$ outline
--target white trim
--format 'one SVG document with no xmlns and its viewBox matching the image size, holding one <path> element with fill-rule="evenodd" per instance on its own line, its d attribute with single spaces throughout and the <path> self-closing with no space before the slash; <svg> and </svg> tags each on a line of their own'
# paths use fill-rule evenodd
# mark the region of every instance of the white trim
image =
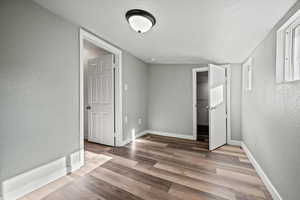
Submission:
<svg viewBox="0 0 300 200">
<path fill-rule="evenodd" d="M 79 58 L 80 65 L 79 72 L 79 110 L 79 133 L 79 146 L 81 150 L 84 150 L 84 62 L 83 55 L 84 55 L 83 50 L 84 46 L 83 43 L 84 35 L 83 37 L 83 32 L 80 28 L 79 35 L 79 47 L 80 51 Z M 80 156 L 80 161 L 84 166 L 84 156 Z"/>
<path fill-rule="evenodd" d="M 230 145 L 237 146 L 241 146 L 242 145 L 242 141 L 236 140 L 232 140 L 230 139 L 227 143 Z"/>
<path fill-rule="evenodd" d="M 193 99 L 192 107 L 193 113 L 193 140 L 196 140 L 197 138 L 197 72 L 202 72 L 209 71 L 209 68 L 207 67 L 202 67 L 198 68 L 193 68 L 192 71 L 193 74 L 191 75 L 193 76 L 192 79 Z"/>
<path fill-rule="evenodd" d="M 150 134 L 158 135 L 163 136 L 172 137 L 184 139 L 194 140 L 194 136 L 193 135 L 189 135 L 178 133 L 173 133 L 161 131 L 153 130 L 147 130 L 146 132 Z"/>
<path fill-rule="evenodd" d="M 16 176 L 2 182 L 2 193 L 1 195 L 3 200 L 14 200 L 19 198 L 49 183 L 78 169 L 82 166 L 80 158 L 80 155 L 85 153 L 80 150 L 68 156 L 61 158 L 49 163 Z"/>
<path fill-rule="evenodd" d="M 263 170 L 250 151 L 244 142 L 242 142 L 242 147 L 252 164 L 256 170 L 258 174 L 267 188 L 274 200 L 282 200 L 282 199 L 279 193 L 274 186 Z"/>
<path fill-rule="evenodd" d="M 149 133 L 148 132 L 146 129 L 145 131 L 143 131 L 135 135 L 135 139 L 136 139 L 145 135 Z M 131 138 L 129 138 L 124 141 L 123 142 L 122 146 L 124 146 L 133 141 L 134 139 L 130 137 Z"/>
<path fill-rule="evenodd" d="M 115 81 L 117 86 L 116 91 L 117 95 L 115 96 L 116 108 L 115 107 L 116 129 L 115 133 L 116 141 L 116 146 L 122 146 L 123 142 L 123 124 L 122 120 L 123 116 L 122 101 L 122 63 L 122 51 L 116 47 L 101 39 L 95 35 L 81 28 L 80 29 L 80 148 L 84 150 L 84 75 L 83 44 L 83 40 L 88 40 L 88 41 L 105 50 L 110 52 L 115 55 L 116 61 L 115 65 L 116 73 Z M 84 163 L 84 154 L 81 157 L 81 162 Z"/>
<path fill-rule="evenodd" d="M 227 88 L 226 87 L 227 106 L 227 110 L 226 108 L 227 114 L 227 144 L 232 143 L 231 130 L 231 66 L 229 65 L 227 65 L 225 66 L 227 75 L 226 78 L 226 82 Z"/>
</svg>

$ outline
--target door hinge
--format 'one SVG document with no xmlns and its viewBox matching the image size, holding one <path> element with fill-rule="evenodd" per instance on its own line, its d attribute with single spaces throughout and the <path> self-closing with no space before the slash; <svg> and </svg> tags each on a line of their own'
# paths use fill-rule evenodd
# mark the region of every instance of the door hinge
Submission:
<svg viewBox="0 0 300 200">
<path fill-rule="evenodd" d="M 225 80 L 227 83 L 228 79 L 228 70 L 226 68 L 225 73 Z"/>
<path fill-rule="evenodd" d="M 112 68 L 115 69 L 116 69 L 116 59 L 114 54 L 113 57 L 113 63 Z"/>
<path fill-rule="evenodd" d="M 116 62 L 116 58 L 115 57 L 117 56 L 113 55 L 113 64 L 117 63 Z"/>
</svg>

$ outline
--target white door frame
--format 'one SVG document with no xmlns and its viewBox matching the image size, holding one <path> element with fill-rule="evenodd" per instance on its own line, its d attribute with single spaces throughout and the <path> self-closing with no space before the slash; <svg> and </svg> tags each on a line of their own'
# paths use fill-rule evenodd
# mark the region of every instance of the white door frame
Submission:
<svg viewBox="0 0 300 200">
<path fill-rule="evenodd" d="M 192 106 L 193 112 L 193 139 L 196 140 L 197 138 L 197 72 L 203 72 L 207 71 L 209 74 L 209 67 L 201 67 L 199 68 L 194 68 L 192 69 L 193 77 L 192 82 L 193 80 L 193 102 Z M 231 100 L 230 84 L 231 70 L 230 65 L 227 65 L 225 66 L 227 75 L 226 88 L 226 97 L 227 97 L 226 101 L 227 121 L 227 144 L 231 144 L 231 122 L 230 115 L 231 117 L 230 108 Z"/>
<path fill-rule="evenodd" d="M 81 153 L 80 158 L 81 164 L 84 164 L 84 112 L 85 108 L 84 103 L 84 57 L 83 59 L 84 53 L 84 49 L 83 41 L 86 40 L 92 43 L 100 48 L 105 50 L 115 55 L 115 94 L 115 113 L 114 111 L 115 119 L 115 128 L 116 146 L 121 146 L 123 140 L 122 136 L 123 131 L 122 122 L 122 68 L 122 51 L 116 47 L 101 39 L 95 35 L 87 31 L 82 28 L 81 27 L 79 32 L 80 38 L 80 74 L 79 72 L 80 80 L 80 92 L 79 90 L 80 98 L 80 115 L 79 119 L 80 123 L 79 122 L 80 138 L 80 149 Z"/>
</svg>

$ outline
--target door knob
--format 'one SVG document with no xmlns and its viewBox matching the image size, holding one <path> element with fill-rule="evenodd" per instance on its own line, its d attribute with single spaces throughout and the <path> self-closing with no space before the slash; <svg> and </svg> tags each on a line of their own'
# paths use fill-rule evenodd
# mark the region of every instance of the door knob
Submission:
<svg viewBox="0 0 300 200">
<path fill-rule="evenodd" d="M 216 106 L 212 106 L 214 107 L 210 107 L 209 110 L 215 110 L 216 108 Z"/>
<path fill-rule="evenodd" d="M 91 109 L 91 106 L 88 105 L 87 107 L 86 105 L 86 109 L 89 110 Z"/>
</svg>

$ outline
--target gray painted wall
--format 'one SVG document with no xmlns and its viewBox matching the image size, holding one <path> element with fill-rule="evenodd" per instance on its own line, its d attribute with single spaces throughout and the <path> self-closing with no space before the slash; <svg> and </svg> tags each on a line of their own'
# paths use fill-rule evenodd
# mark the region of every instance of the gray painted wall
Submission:
<svg viewBox="0 0 300 200">
<path fill-rule="evenodd" d="M 277 24 L 273 30 L 251 55 L 253 58 L 253 89 L 250 93 L 243 89 L 242 98 L 242 136 L 244 141 L 262 168 L 281 195 L 284 200 L 295 200 L 300 198 L 300 161 L 299 157 L 300 137 L 300 81 L 296 82 L 283 84 L 276 84 L 275 76 L 276 56 L 276 31 L 286 20 L 290 15 L 300 8 L 300 2 L 298 1 L 297 5 Z"/>
<path fill-rule="evenodd" d="M 188 135 L 192 135 L 193 122 L 192 117 L 192 69 L 200 66 L 194 65 L 149 65 L 149 95 L 148 118 L 148 128 L 155 130 Z M 241 65 L 237 64 L 232 64 L 231 91 L 231 111 L 232 117 L 231 121 L 232 131 L 232 139 L 237 140 L 241 139 L 240 132 L 240 101 Z"/>
<path fill-rule="evenodd" d="M 66 156 L 79 149 L 79 78 L 79 57 L 78 28 L 51 14 L 30 1 L 24 0 L 6 0 L 0 2 L 0 44 L 0 111 L 0 165 L 0 180 L 6 179 L 13 176 L 44 164 L 61 157 Z"/>
<path fill-rule="evenodd" d="M 123 96 L 123 116 L 127 116 L 128 121 L 126 125 L 123 119 L 123 142 L 130 138 L 133 130 L 137 134 L 147 129 L 148 125 L 147 123 L 148 121 L 147 111 L 148 105 L 148 65 L 143 62 L 125 51 L 123 51 Z M 128 89 L 126 92 L 124 89 L 126 83 L 128 85 Z M 140 117 L 142 120 L 142 124 L 138 124 L 138 120 Z"/>
<path fill-rule="evenodd" d="M 149 119 L 148 124 L 148 128 L 159 131 L 163 131 L 173 133 L 179 133 L 185 135 L 192 135 L 192 128 L 193 124 L 192 115 L 192 68 L 198 67 L 196 65 L 149 65 L 149 96 L 148 117 Z"/>
<path fill-rule="evenodd" d="M 242 75 L 242 69 L 241 64 L 231 64 L 231 113 L 231 138 L 234 140 L 241 140 L 241 92 L 242 78 L 241 73 Z"/>
</svg>

